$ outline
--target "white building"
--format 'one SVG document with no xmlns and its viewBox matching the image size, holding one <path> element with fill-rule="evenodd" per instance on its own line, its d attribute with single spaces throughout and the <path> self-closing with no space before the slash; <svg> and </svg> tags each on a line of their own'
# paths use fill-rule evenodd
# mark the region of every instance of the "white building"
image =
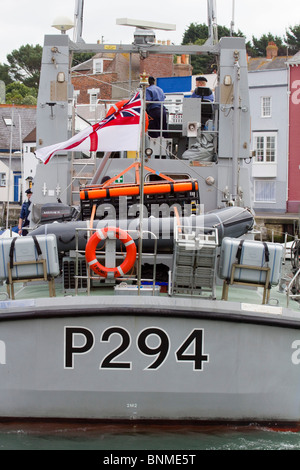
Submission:
<svg viewBox="0 0 300 470">
<path fill-rule="evenodd" d="M 250 59 L 248 66 L 249 70 L 248 79 L 249 84 L 252 139 L 252 150 L 256 153 L 252 159 L 252 176 L 254 199 L 253 206 L 256 212 L 286 213 L 288 170 L 288 150 L 289 96 L 287 58 L 283 56 L 278 57 L 276 54 L 270 57 Z"/>
<path fill-rule="evenodd" d="M 36 163 L 32 162 L 32 156 L 27 158 L 28 151 L 31 152 L 35 147 L 35 131 L 33 136 L 32 132 L 36 126 L 36 107 L 32 106 L 24 106 L 0 105 L 0 202 L 21 202 L 25 196 L 24 192 L 29 186 L 30 182 L 27 178 L 34 175 Z M 32 141 L 25 141 L 28 136 Z M 24 179 L 21 178 L 24 173 Z M 30 168 L 27 170 L 28 164 Z M 26 174 L 24 170 L 26 166 Z"/>
</svg>

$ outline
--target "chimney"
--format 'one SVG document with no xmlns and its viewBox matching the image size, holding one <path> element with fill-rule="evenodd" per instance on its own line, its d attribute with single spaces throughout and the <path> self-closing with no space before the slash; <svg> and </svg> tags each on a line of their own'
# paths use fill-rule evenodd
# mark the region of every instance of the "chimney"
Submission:
<svg viewBox="0 0 300 470">
<path fill-rule="evenodd" d="M 276 44 L 272 41 L 270 42 L 269 42 L 267 47 L 266 50 L 266 58 L 270 60 L 271 60 L 276 57 L 277 57 L 278 53 L 278 48 Z"/>
</svg>

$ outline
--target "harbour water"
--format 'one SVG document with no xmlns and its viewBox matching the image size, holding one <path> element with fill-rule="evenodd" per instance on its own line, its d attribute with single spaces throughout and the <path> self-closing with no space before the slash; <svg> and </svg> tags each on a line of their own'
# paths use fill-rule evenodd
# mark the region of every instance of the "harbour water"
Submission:
<svg viewBox="0 0 300 470">
<path fill-rule="evenodd" d="M 181 455 L 196 455 L 201 451 L 207 450 L 212 451 L 239 450 L 247 451 L 256 450 L 300 450 L 300 428 L 290 428 L 266 427 L 253 424 L 245 426 L 224 425 L 220 426 L 165 425 L 123 424 L 92 424 L 84 422 L 80 423 L 30 423 L 23 422 L 19 423 L 0 423 L 0 450 L 40 450 L 99 451 L 96 458 L 111 459 L 113 454 L 117 459 L 119 455 L 146 455 L 150 451 L 152 455 L 156 452 L 169 451 L 168 456 L 180 452 Z M 102 460 L 108 464 L 113 462 Z"/>
</svg>

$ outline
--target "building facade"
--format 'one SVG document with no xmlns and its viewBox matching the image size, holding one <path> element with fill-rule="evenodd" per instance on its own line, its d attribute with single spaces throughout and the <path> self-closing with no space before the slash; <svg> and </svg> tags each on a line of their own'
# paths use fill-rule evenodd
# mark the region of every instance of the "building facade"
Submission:
<svg viewBox="0 0 300 470">
<path fill-rule="evenodd" d="M 248 77 L 250 98 L 252 155 L 251 173 L 253 188 L 253 207 L 256 212 L 285 213 L 287 209 L 288 193 L 287 189 L 289 153 L 289 89 L 288 56 L 278 56 L 278 49 L 274 42 L 270 42 L 267 47 L 265 57 L 249 58 L 248 63 Z"/>
<path fill-rule="evenodd" d="M 96 55 L 87 61 L 72 68 L 72 84 L 74 88 L 74 98 L 78 113 L 82 118 L 92 122 L 103 118 L 108 108 L 112 102 L 128 98 L 133 90 L 139 86 L 140 80 L 140 75 L 145 72 L 147 76 L 162 77 L 187 76 L 192 76 L 192 68 L 189 63 L 189 56 L 178 56 L 176 64 L 172 54 L 151 54 L 143 59 L 137 54 L 120 54 L 102 53 Z"/>
<path fill-rule="evenodd" d="M 26 156 L 23 151 L 23 140 L 36 126 L 36 106 L 24 106 L 0 105 L 0 202 L 21 202 L 24 198 L 24 191 L 28 188 L 23 184 L 22 177 L 24 167 L 24 160 Z"/>
<path fill-rule="evenodd" d="M 260 212 L 285 212 L 287 203 L 288 156 L 288 70 L 287 67 L 281 69 L 258 70 L 248 72 L 251 109 L 251 136 L 253 156 L 252 161 L 253 207 Z"/>
<path fill-rule="evenodd" d="M 300 183 L 299 185 L 300 177 L 300 51 L 294 57 L 290 59 L 288 63 L 289 67 L 290 98 L 289 101 L 289 157 L 288 170 L 289 174 L 288 181 L 288 199 L 287 208 L 288 212 L 297 213 L 299 214 L 300 210 Z"/>
</svg>

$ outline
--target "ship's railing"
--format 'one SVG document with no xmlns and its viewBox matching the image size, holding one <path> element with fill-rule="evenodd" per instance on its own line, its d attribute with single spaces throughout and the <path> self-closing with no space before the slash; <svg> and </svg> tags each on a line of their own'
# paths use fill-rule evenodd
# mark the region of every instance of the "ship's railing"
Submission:
<svg viewBox="0 0 300 470">
<path fill-rule="evenodd" d="M 165 130 L 172 136 L 171 134 L 183 130 L 184 119 L 183 110 L 183 101 L 181 100 L 171 99 L 167 98 L 164 102 L 159 102 L 147 101 L 145 105 L 153 103 L 161 105 L 160 106 L 161 123 L 163 123 L 163 108 L 167 109 L 166 110 L 167 124 L 167 129 L 164 129 L 161 127 L 157 129 L 153 129 L 154 131 L 158 131 L 161 133 Z M 210 119 L 206 119 L 200 116 L 198 121 L 201 125 L 201 130 L 204 132 L 217 133 L 217 120 L 215 119 L 216 115 L 215 111 L 218 107 L 218 103 L 209 101 L 201 101 L 201 107 L 204 114 L 209 114 L 212 106 L 214 110 Z M 188 99 L 194 99 L 193 97 Z"/>
<path fill-rule="evenodd" d="M 299 268 L 288 285 L 287 288 L 286 292 L 287 298 L 287 306 L 288 308 L 290 299 L 298 299 L 300 298 L 300 294 L 293 294 L 292 291 L 293 288 L 299 280 L 300 272 L 300 268 Z"/>
<path fill-rule="evenodd" d="M 105 103 L 98 103 L 93 105 L 91 104 L 76 104 L 76 113 L 78 117 L 76 124 L 77 130 L 81 130 L 81 127 L 85 126 L 86 128 L 87 123 L 92 125 L 104 119 L 107 112 L 109 108 Z"/>
<path fill-rule="evenodd" d="M 175 134 L 182 131 L 184 122 L 183 111 L 183 95 L 181 95 L 177 98 L 173 98 L 167 97 L 166 100 L 162 102 L 155 102 L 157 104 L 159 103 L 161 108 L 161 124 L 163 121 L 163 107 L 165 107 L 167 112 L 167 129 L 163 129 L 162 125 L 157 129 L 152 130 L 159 132 L 161 137 L 163 136 L 163 132 L 167 131 L 170 138 Z M 109 109 L 118 100 L 99 100 L 94 104 L 76 104 L 76 113 L 78 118 L 75 122 L 75 131 L 80 131 L 88 123 L 92 125 L 104 119 Z M 219 106 L 217 102 L 209 102 L 201 101 L 201 106 L 205 111 L 205 107 L 210 107 L 213 105 L 215 111 L 213 117 L 205 122 L 201 122 L 201 133 L 218 134 L 217 115 L 216 111 Z M 154 102 L 146 101 L 146 105 Z M 199 115 L 199 124 L 201 120 Z M 192 100 L 196 98 L 188 98 Z"/>
<path fill-rule="evenodd" d="M 219 246 L 218 230 L 216 228 L 201 226 L 191 226 L 186 224 L 182 225 L 177 223 L 175 225 L 175 242 L 184 246 L 188 249 L 194 249 L 199 250 L 205 246 L 215 247 Z"/>
<path fill-rule="evenodd" d="M 153 237 L 154 243 L 153 252 L 142 253 L 142 258 L 150 258 L 151 262 L 153 261 L 153 275 L 151 279 L 147 278 L 143 278 L 139 279 L 137 276 L 131 275 L 124 276 L 111 280 L 110 284 L 116 280 L 123 283 L 125 282 L 136 283 L 141 287 L 143 284 L 152 285 L 152 295 L 155 295 L 156 291 L 156 277 L 157 255 L 157 236 L 152 232 L 144 230 L 140 231 L 136 230 L 127 230 L 128 233 L 132 235 L 133 238 L 142 235 L 142 239 L 146 235 Z M 97 228 L 76 228 L 75 239 L 76 246 L 75 251 L 75 294 L 78 295 L 78 281 L 79 279 L 87 281 L 87 295 L 90 295 L 91 289 L 91 282 L 92 280 L 105 282 L 106 278 L 102 278 L 99 276 L 93 276 L 87 265 L 87 275 L 79 275 L 79 258 L 85 254 L 85 250 L 79 249 L 79 241 L 80 233 L 87 234 L 88 238 L 95 232 L 97 231 Z M 125 253 L 121 252 L 115 251 L 115 256 L 116 260 L 123 259 Z M 105 257 L 105 247 L 104 250 L 96 250 L 96 257 Z M 138 261 L 139 254 L 137 249 L 137 263 Z"/>
</svg>

